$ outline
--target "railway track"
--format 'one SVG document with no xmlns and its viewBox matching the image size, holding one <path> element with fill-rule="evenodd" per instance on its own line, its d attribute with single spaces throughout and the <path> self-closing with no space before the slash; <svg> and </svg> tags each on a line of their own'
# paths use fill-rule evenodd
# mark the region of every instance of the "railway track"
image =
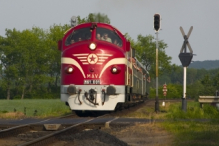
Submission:
<svg viewBox="0 0 219 146">
<path fill-rule="evenodd" d="M 47 119 L 43 120 L 40 120 L 42 121 L 26 124 L 16 126 L 10 125 L 1 125 L 0 130 L 0 138 L 4 138 L 13 135 L 11 134 L 15 134 L 23 132 L 30 130 L 33 125 L 35 125 L 39 124 L 43 122 L 49 121 L 51 119 Z M 79 117 L 78 116 L 74 114 L 70 114 L 68 115 L 63 116 L 59 117 L 54 118 L 56 119 L 73 118 Z"/>
<path fill-rule="evenodd" d="M 76 133 L 82 131 L 86 129 L 91 126 L 86 126 L 86 124 L 95 119 L 95 118 L 91 119 L 90 119 L 84 122 L 82 122 L 78 124 L 73 125 L 67 128 L 63 129 L 62 130 L 51 133 L 44 136 L 28 142 L 21 144 L 17 145 L 20 146 L 37 146 L 48 145 L 55 141 L 57 136 L 58 138 L 61 135 L 66 135 L 70 133 L 73 134 L 71 133 Z M 94 127 L 94 125 L 92 125 L 93 129 Z M 96 124 L 95 127 L 98 127 Z"/>
<path fill-rule="evenodd" d="M 41 124 L 49 119 L 40 121 L 40 122 L 22 125 L 9 128 L 0 131 L 0 141 L 1 145 L 16 145 L 20 146 L 39 145 L 41 146 L 50 144 L 55 141 L 56 136 L 65 135 L 71 132 L 71 134 L 77 132 L 82 131 L 85 129 L 90 128 L 94 129 L 95 128 L 99 128 L 99 124 L 87 124 L 91 121 L 101 117 L 106 116 L 104 115 L 99 117 L 93 118 L 91 118 L 85 121 L 84 120 L 81 122 L 77 124 L 71 125 L 66 126 L 66 125 L 60 127 L 58 131 L 56 131 L 52 129 L 46 130 L 45 125 Z M 56 119 L 72 117 L 70 115 L 62 117 Z M 56 126 L 56 124 L 47 124 L 51 126 Z"/>
<path fill-rule="evenodd" d="M 7 142 L 11 143 L 10 142 L 10 140 L 14 139 L 16 137 L 22 141 L 28 139 L 28 137 L 31 137 L 31 134 L 33 138 L 39 137 L 46 134 L 47 133 L 51 133 L 51 131 L 42 131 L 45 129 L 42 123 L 51 120 L 49 119 L 45 119 L 38 122 L 32 122 L 27 124 L 17 125 L 5 124 L 7 125 L 0 125 L 0 139 L 1 139 L 0 143 L 2 143 L 3 139 Z M 75 114 L 71 114 L 69 115 L 63 116 L 55 118 L 56 119 L 61 119 L 75 117 L 77 116 Z M 63 128 L 65 128 L 64 126 Z M 38 132 L 39 131 L 41 132 Z"/>
<path fill-rule="evenodd" d="M 28 146 L 29 145 L 48 145 L 55 142 L 59 141 L 59 137 L 66 135 L 75 134 L 82 131 L 86 129 L 99 129 L 106 126 L 105 124 L 109 124 L 113 119 L 114 121 L 114 117 L 118 117 L 122 114 L 127 114 L 125 113 L 133 111 L 145 105 L 139 104 L 141 105 L 135 106 L 133 106 L 138 104 L 133 104 L 130 108 L 124 107 L 118 108 L 117 112 L 112 112 L 108 114 L 105 114 L 101 116 L 84 118 L 82 118 L 78 119 L 83 121 L 76 124 L 68 125 L 66 125 L 62 124 L 58 131 L 45 130 L 43 123 L 50 120 L 50 119 L 43 120 L 35 123 L 27 124 L 13 127 L 6 129 L 0 131 L 0 143 L 2 144 L 4 143 L 8 145 Z M 63 116 L 55 119 L 66 119 L 71 120 L 71 117 L 72 118 L 76 119 L 80 117 L 76 116 L 78 115 L 72 114 L 71 115 Z M 99 123 L 92 122 L 101 117 L 110 118 L 109 122 Z M 148 102 L 152 102 L 150 101 L 145 101 Z"/>
</svg>

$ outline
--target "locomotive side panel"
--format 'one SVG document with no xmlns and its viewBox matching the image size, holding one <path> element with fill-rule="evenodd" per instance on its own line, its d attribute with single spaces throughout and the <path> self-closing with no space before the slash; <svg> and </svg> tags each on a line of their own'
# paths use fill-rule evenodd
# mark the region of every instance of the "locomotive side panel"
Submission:
<svg viewBox="0 0 219 146">
<path fill-rule="evenodd" d="M 143 81 L 142 83 L 143 78 L 143 74 L 141 72 L 136 69 L 133 70 L 133 74 L 134 82 L 133 80 L 134 84 L 133 89 L 132 88 L 132 93 L 138 94 L 142 94 L 143 90 L 142 85 Z"/>
</svg>

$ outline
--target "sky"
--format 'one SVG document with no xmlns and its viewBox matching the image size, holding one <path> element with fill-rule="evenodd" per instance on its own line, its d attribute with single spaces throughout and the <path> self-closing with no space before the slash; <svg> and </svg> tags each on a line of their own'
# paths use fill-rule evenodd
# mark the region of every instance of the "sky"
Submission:
<svg viewBox="0 0 219 146">
<path fill-rule="evenodd" d="M 155 32 L 153 28 L 153 17 L 155 13 L 159 13 L 161 16 L 161 29 L 158 35 L 159 40 L 163 40 L 168 46 L 165 51 L 167 55 L 172 57 L 171 63 L 173 64 L 182 65 L 177 55 L 179 55 L 184 39 L 180 31 L 180 25 L 184 30 L 185 34 L 187 34 L 191 26 L 194 26 L 192 32 L 189 38 L 189 42 L 193 50 L 193 54 L 197 54 L 193 57 L 193 61 L 215 60 L 219 60 L 219 17 L 217 16 L 219 13 L 219 0 L 0 0 L 0 36 L 5 36 L 5 29 L 11 29 L 15 28 L 21 31 L 26 29 L 30 29 L 35 26 L 40 28 L 47 29 L 54 24 L 70 24 L 70 18 L 73 16 L 79 16 L 82 18 L 86 17 L 90 13 L 101 13 L 105 14 L 110 18 L 111 24 L 117 28 L 123 33 L 128 33 L 132 39 L 137 40 L 137 36 L 141 34 L 142 36 L 152 35 L 156 38 Z"/>
</svg>

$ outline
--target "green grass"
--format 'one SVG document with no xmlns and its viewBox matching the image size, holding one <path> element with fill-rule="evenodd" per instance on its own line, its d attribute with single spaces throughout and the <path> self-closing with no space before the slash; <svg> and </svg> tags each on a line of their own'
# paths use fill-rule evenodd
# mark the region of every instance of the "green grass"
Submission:
<svg viewBox="0 0 219 146">
<path fill-rule="evenodd" d="M 172 122 L 167 122 L 161 123 L 162 127 L 173 134 L 175 137 L 173 146 L 177 146 L 214 146 L 219 145 L 219 124 L 215 122 L 204 122 L 184 121 L 174 121 Z"/>
<path fill-rule="evenodd" d="M 169 119 L 211 119 L 211 120 L 215 119 L 219 119 L 219 112 L 216 107 L 212 106 L 208 104 L 205 104 L 203 108 L 200 108 L 200 104 L 197 102 L 188 102 L 187 105 L 187 110 L 186 112 L 182 111 L 181 103 L 179 103 L 171 104 L 171 105 L 168 110 L 166 116 Z"/>
<path fill-rule="evenodd" d="M 156 119 L 164 119 L 166 122 L 156 123 L 162 127 L 167 131 L 174 135 L 174 140 L 173 146 L 219 146 L 219 111 L 214 107 L 205 103 L 203 108 L 200 108 L 200 103 L 192 101 L 187 101 L 187 112 L 182 111 L 182 102 L 175 102 L 173 103 L 167 102 L 165 107 L 161 106 L 162 102 L 160 102 L 160 112 L 155 114 L 154 109 L 154 105 L 146 106 L 134 112 L 129 113 L 124 116 L 127 117 L 132 117 L 139 118 L 154 119 L 156 122 Z"/>
<path fill-rule="evenodd" d="M 219 145 L 219 111 L 214 107 L 210 105 L 205 104 L 203 108 L 200 108 L 200 106 L 198 102 L 187 102 L 187 110 L 186 112 L 182 111 L 181 107 L 181 103 L 179 103 L 171 104 L 167 110 L 167 114 L 165 116 L 167 119 L 167 121 L 162 123 L 161 124 L 163 128 L 175 135 L 174 146 L 185 146 L 183 145 L 190 146 L 214 146 Z"/>
<path fill-rule="evenodd" d="M 47 117 L 60 116 L 65 115 L 71 113 L 71 111 L 69 107 L 65 105 L 65 103 L 61 101 L 59 100 L 61 99 L 26 99 L 24 100 L 0 100 L 0 117 L 5 117 L 2 115 L 6 114 L 11 113 L 25 113 L 25 107 L 26 109 L 26 113 L 25 117 L 32 117 L 43 118 Z M 35 116 L 35 110 L 37 111 Z M 11 118 L 13 118 L 12 116 Z M 15 111 L 16 109 L 16 112 Z"/>
</svg>

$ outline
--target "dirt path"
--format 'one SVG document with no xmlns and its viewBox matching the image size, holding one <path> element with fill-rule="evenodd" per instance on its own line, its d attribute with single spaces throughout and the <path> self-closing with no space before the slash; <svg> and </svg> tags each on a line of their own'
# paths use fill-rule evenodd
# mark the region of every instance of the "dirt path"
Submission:
<svg viewBox="0 0 219 146">
<path fill-rule="evenodd" d="M 159 125 L 160 124 L 151 123 L 149 124 L 136 124 L 131 126 L 112 128 L 102 128 L 99 130 L 88 130 L 72 135 L 64 136 L 60 137 L 60 141 L 57 143 L 50 145 L 53 146 L 169 146 L 173 145 L 173 136 L 169 133 L 162 129 Z"/>
<path fill-rule="evenodd" d="M 108 129 L 106 128 L 102 129 L 103 131 L 115 136 L 119 139 L 127 143 L 128 145 L 133 146 L 162 146 L 170 146 L 172 143 L 173 136 L 169 133 L 162 129 L 159 125 L 160 124 L 149 123 L 151 124 L 137 124 L 123 128 L 117 129 Z"/>
</svg>

